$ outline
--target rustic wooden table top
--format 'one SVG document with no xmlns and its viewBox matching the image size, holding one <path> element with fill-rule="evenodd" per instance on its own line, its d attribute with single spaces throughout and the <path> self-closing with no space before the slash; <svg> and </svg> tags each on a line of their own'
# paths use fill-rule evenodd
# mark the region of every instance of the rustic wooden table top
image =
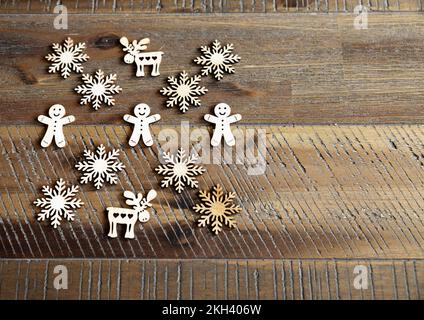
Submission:
<svg viewBox="0 0 424 320">
<path fill-rule="evenodd" d="M 235 1 L 215 0 L 193 1 L 62 1 L 70 13 L 67 30 L 53 29 L 53 1 L 0 1 L 0 298 L 5 299 L 412 299 L 422 299 L 424 290 L 424 126 L 424 33 L 423 0 L 364 1 L 370 8 L 367 30 L 357 30 L 353 27 L 355 0 L 300 1 Z M 199 178 L 200 189 L 207 189 L 218 182 L 228 191 L 235 191 L 243 212 L 237 216 L 238 227 L 215 236 L 208 229 L 195 227 L 197 215 L 191 208 L 198 201 L 197 190 L 186 190 L 181 194 L 159 187 L 160 177 L 152 170 L 157 166 L 161 143 L 156 136 L 165 128 L 180 130 L 181 120 L 189 121 L 190 127 L 212 129 L 201 119 L 217 102 L 227 101 L 243 118 L 236 126 L 241 129 L 265 129 L 267 138 L 266 171 L 261 175 L 247 175 L 247 164 L 205 164 L 207 172 Z M 80 196 L 86 205 L 78 211 L 76 222 L 63 224 L 56 230 L 36 220 L 37 209 L 31 203 L 41 195 L 41 186 L 63 178 L 76 184 L 80 175 L 74 168 L 85 147 L 93 148 L 100 143 L 123 150 L 121 159 L 127 168 L 119 176 L 119 183 L 97 191 L 92 185 L 82 185 Z M 90 60 L 84 64 L 85 71 L 101 68 L 108 73 L 117 73 L 123 92 L 117 96 L 116 106 L 96 111 L 79 105 L 79 96 L 72 91 L 80 79 L 75 74 L 66 80 L 47 72 L 48 64 L 44 58 L 53 42 L 62 42 L 68 36 L 87 43 Z M 191 61 L 200 54 L 197 48 L 216 39 L 233 44 L 242 60 L 236 67 L 236 73 L 218 82 L 206 77 L 202 82 L 210 91 L 202 98 L 203 106 L 183 114 L 176 109 L 168 109 L 158 90 L 166 84 L 166 77 L 184 70 L 194 75 L 200 68 Z M 146 191 L 152 187 L 159 191 L 151 220 L 142 226 L 137 224 L 135 240 L 108 239 L 105 207 L 123 205 L 122 190 Z M 122 51 L 118 41 L 123 34 L 131 38 L 151 37 L 150 49 L 165 51 L 160 77 L 135 78 L 133 66 L 122 63 Z M 64 128 L 69 143 L 66 148 L 40 148 L 40 139 L 45 129 L 35 118 L 55 103 L 62 103 L 78 120 Z M 140 102 L 147 102 L 163 119 L 152 127 L 156 142 L 153 147 L 129 147 L 127 143 L 131 128 L 121 118 Z M 69 272 L 69 290 L 56 290 L 53 286 L 55 265 L 66 265 Z M 358 264 L 367 267 L 370 282 L 367 290 L 354 288 L 354 269 Z"/>
</svg>

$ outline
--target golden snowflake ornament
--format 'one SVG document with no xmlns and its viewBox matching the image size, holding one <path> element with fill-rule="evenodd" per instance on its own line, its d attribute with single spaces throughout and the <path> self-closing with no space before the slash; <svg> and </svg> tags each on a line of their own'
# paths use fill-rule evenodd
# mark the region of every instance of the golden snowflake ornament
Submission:
<svg viewBox="0 0 424 320">
<path fill-rule="evenodd" d="M 206 76 L 209 74 L 213 75 L 217 81 L 222 79 L 224 75 L 224 72 L 229 73 L 234 73 L 235 71 L 233 64 L 240 62 L 240 57 L 236 54 L 232 53 L 234 46 L 233 44 L 228 44 L 222 47 L 221 44 L 218 40 L 215 40 L 211 47 L 203 46 L 200 48 L 202 55 L 194 60 L 195 63 L 203 66 L 201 72 L 202 76 Z"/>
<path fill-rule="evenodd" d="M 82 63 L 87 61 L 89 58 L 89 56 L 83 52 L 86 48 L 86 44 L 82 43 L 74 44 L 73 40 L 69 37 L 64 41 L 63 46 L 57 43 L 53 43 L 52 48 L 54 52 L 49 54 L 45 57 L 48 61 L 53 62 L 49 68 L 49 73 L 53 73 L 60 72 L 62 77 L 66 79 L 70 74 L 73 70 L 76 73 L 82 73 L 83 71 Z"/>
<path fill-rule="evenodd" d="M 201 204 L 196 204 L 193 208 L 196 212 L 201 214 L 201 216 L 197 222 L 199 227 L 204 227 L 209 224 L 212 228 L 212 231 L 217 235 L 222 229 L 223 225 L 227 225 L 229 228 L 233 228 L 237 225 L 232 215 L 241 212 L 241 207 L 232 203 L 234 198 L 235 198 L 236 194 L 232 192 L 224 194 L 222 187 L 219 184 L 215 186 L 214 185 L 212 193 L 205 191 L 200 191 L 199 196 L 203 203 Z"/>
<path fill-rule="evenodd" d="M 166 177 L 161 181 L 161 188 L 167 187 L 173 185 L 178 193 L 181 193 L 185 186 L 187 185 L 193 188 L 197 188 L 198 184 L 197 179 L 196 181 L 195 176 L 203 174 L 205 170 L 202 166 L 196 165 L 198 158 L 195 154 L 187 156 L 183 149 L 179 149 L 176 155 L 164 152 L 163 157 L 166 163 L 155 168 L 155 172 Z"/>
</svg>

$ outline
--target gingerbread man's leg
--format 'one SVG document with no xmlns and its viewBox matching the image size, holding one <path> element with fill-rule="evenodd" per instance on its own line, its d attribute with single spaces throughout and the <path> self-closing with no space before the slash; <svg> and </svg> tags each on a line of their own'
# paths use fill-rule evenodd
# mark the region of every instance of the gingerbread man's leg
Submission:
<svg viewBox="0 0 424 320">
<path fill-rule="evenodd" d="M 53 141 L 53 137 L 54 133 L 53 132 L 53 127 L 52 129 L 50 125 L 47 128 L 47 130 L 41 142 L 41 146 L 44 148 L 49 147 L 52 141 Z"/>
<path fill-rule="evenodd" d="M 228 126 L 225 131 L 224 138 L 225 141 L 228 146 L 234 146 L 235 144 L 235 139 L 233 134 Z"/>
<path fill-rule="evenodd" d="M 141 134 L 141 127 L 139 125 L 135 125 L 131 136 L 129 140 L 129 145 L 132 147 L 136 146 L 139 142 Z"/>
<path fill-rule="evenodd" d="M 150 147 L 151 146 L 153 145 L 153 139 L 150 130 L 149 126 L 147 124 L 147 126 L 143 128 L 142 135 L 143 141 L 145 145 Z"/>
<path fill-rule="evenodd" d="M 211 145 L 214 146 L 218 146 L 220 143 L 223 135 L 223 131 L 219 129 L 215 129 L 211 140 Z"/>
<path fill-rule="evenodd" d="M 66 145 L 65 136 L 64 138 L 63 128 L 62 126 L 58 126 L 56 130 L 57 130 L 55 134 L 55 142 L 58 147 L 62 148 Z"/>
</svg>

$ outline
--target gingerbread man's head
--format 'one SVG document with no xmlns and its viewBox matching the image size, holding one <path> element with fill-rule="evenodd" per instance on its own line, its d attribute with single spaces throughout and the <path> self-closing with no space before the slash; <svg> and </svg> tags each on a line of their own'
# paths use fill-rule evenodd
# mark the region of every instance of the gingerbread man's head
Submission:
<svg viewBox="0 0 424 320">
<path fill-rule="evenodd" d="M 50 117 L 53 118 L 62 118 L 65 114 L 65 110 L 64 106 L 59 104 L 56 104 L 50 107 L 48 112 Z"/>
<path fill-rule="evenodd" d="M 150 113 L 150 107 L 146 104 L 142 103 L 137 105 L 136 105 L 134 109 L 134 114 L 138 117 L 146 118 Z"/>
<path fill-rule="evenodd" d="M 229 105 L 225 103 L 220 103 L 215 106 L 214 111 L 215 115 L 219 117 L 228 117 L 230 114 L 231 113 L 231 109 Z"/>
</svg>

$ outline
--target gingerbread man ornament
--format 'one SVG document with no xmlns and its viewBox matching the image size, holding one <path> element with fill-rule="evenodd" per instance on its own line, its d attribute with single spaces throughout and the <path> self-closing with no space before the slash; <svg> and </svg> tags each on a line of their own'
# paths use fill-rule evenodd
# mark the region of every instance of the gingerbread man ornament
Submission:
<svg viewBox="0 0 424 320">
<path fill-rule="evenodd" d="M 153 139 L 150 130 L 150 124 L 159 121 L 161 118 L 160 114 L 156 114 L 149 116 L 151 111 L 150 108 L 147 104 L 142 103 L 135 106 L 134 111 L 134 116 L 128 114 L 124 115 L 123 119 L 127 122 L 134 124 L 134 128 L 131 136 L 129 140 L 129 145 L 133 147 L 137 145 L 142 136 L 143 141 L 146 146 L 153 146 Z"/>
<path fill-rule="evenodd" d="M 215 129 L 211 141 L 211 146 L 218 146 L 221 142 L 222 138 L 224 138 L 225 143 L 230 146 L 235 146 L 235 139 L 233 134 L 229 125 L 238 121 L 242 118 L 240 114 L 235 114 L 230 116 L 231 110 L 230 106 L 225 103 L 220 103 L 215 106 L 214 110 L 215 116 L 208 114 L 204 115 L 204 119 L 209 122 L 215 124 Z"/>
<path fill-rule="evenodd" d="M 47 130 L 41 142 L 41 146 L 44 148 L 48 147 L 52 142 L 54 137 L 55 142 L 58 147 L 63 148 L 66 144 L 66 143 L 63 131 L 63 126 L 70 123 L 75 121 L 75 117 L 71 115 L 65 117 L 66 112 L 64 106 L 59 104 L 54 104 L 56 105 L 51 106 L 48 111 L 49 117 L 42 115 L 38 116 L 38 121 L 42 123 L 48 125 Z"/>
</svg>

